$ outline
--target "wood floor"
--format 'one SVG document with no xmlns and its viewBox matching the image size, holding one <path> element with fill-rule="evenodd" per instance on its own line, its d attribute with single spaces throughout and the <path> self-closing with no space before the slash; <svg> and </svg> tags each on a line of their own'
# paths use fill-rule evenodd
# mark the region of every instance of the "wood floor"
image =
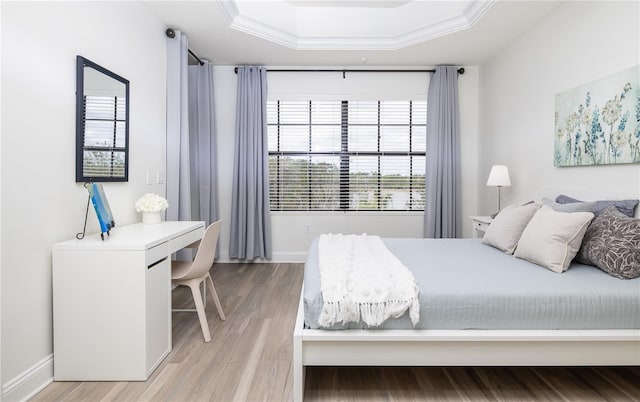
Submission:
<svg viewBox="0 0 640 402">
<path fill-rule="evenodd" d="M 220 321 L 213 303 L 206 305 L 213 341 L 204 344 L 196 313 L 173 313 L 173 351 L 146 382 L 54 382 L 34 397 L 33 401 L 286 401 L 292 398 L 291 355 L 292 333 L 302 279 L 302 264 L 216 264 L 211 273 L 227 317 L 226 321 Z M 329 367 L 310 367 L 306 373 L 305 396 L 306 401 L 525 401 L 535 400 L 554 401 L 640 401 L 640 367 L 568 368 L 532 368 L 396 367 L 381 368 Z M 186 287 L 174 289 L 173 300 L 175 308 L 189 308 L 190 294 Z"/>
</svg>

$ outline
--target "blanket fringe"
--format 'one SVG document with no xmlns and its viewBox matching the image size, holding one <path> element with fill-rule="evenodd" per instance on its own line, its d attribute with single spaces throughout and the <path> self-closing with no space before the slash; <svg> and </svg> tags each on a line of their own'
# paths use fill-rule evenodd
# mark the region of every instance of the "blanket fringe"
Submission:
<svg viewBox="0 0 640 402">
<path fill-rule="evenodd" d="M 403 315 L 409 306 L 409 315 L 414 327 L 419 322 L 419 299 L 416 297 L 408 300 L 392 300 L 376 303 L 355 303 L 325 302 L 318 322 L 320 326 L 328 327 L 339 323 L 344 324 L 350 322 L 357 322 L 361 320 L 369 326 L 375 327 L 380 325 L 389 318 L 397 318 Z"/>
</svg>

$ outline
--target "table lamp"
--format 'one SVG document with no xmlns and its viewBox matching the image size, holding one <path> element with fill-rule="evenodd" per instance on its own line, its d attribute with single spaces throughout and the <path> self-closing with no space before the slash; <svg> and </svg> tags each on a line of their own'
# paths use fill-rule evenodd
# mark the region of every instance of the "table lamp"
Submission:
<svg viewBox="0 0 640 402">
<path fill-rule="evenodd" d="M 505 186 L 507 187 L 511 186 L 510 178 L 507 166 L 503 165 L 494 165 L 491 169 L 486 185 L 489 186 L 494 186 L 498 187 L 498 211 L 492 215 L 492 219 L 500 212 L 501 208 L 501 187 Z"/>
</svg>

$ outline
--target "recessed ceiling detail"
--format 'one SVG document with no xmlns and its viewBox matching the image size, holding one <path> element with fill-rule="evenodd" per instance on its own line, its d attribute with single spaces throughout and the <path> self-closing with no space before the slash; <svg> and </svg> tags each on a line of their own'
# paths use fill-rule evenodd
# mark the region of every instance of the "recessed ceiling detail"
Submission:
<svg viewBox="0 0 640 402">
<path fill-rule="evenodd" d="M 410 0 L 349 1 L 321 0 L 266 0 L 261 1 L 239 0 L 227 0 L 217 2 L 230 28 L 298 50 L 395 50 L 470 28 L 494 4 L 495 0 L 438 1 Z"/>
<path fill-rule="evenodd" d="M 388 0 L 390 1 L 381 0 L 369 1 L 365 0 L 288 0 L 289 3 L 299 7 L 362 7 L 393 8 L 401 6 L 413 0 Z"/>
</svg>

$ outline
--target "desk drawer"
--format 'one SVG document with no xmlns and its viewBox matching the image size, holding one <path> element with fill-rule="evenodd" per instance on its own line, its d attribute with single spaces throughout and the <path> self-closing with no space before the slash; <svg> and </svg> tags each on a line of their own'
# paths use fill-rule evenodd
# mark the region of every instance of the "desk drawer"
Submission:
<svg viewBox="0 0 640 402">
<path fill-rule="evenodd" d="M 174 238 L 170 240 L 170 246 L 171 254 L 197 241 L 201 240 L 204 232 L 204 226 L 199 228 L 183 234 Z"/>
<path fill-rule="evenodd" d="M 147 267 L 155 263 L 164 258 L 169 256 L 169 242 L 164 242 L 160 244 L 151 248 L 147 249 L 145 255 L 145 260 Z"/>
</svg>

